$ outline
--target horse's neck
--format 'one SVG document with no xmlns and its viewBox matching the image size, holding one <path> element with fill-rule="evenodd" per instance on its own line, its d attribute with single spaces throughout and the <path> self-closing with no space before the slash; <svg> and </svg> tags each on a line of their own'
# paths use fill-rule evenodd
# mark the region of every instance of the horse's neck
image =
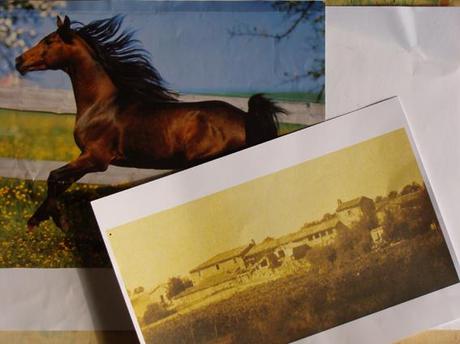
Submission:
<svg viewBox="0 0 460 344">
<path fill-rule="evenodd" d="M 117 90 L 112 81 L 101 65 L 91 60 L 82 61 L 71 66 L 67 71 L 71 79 L 77 108 L 77 117 L 82 114 L 95 105 L 99 103 L 105 103 L 110 101 L 115 97 Z"/>
</svg>

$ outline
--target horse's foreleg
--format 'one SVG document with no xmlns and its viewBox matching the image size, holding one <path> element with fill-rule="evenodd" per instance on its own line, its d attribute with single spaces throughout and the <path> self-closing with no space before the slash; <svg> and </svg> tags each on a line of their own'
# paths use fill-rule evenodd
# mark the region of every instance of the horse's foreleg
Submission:
<svg viewBox="0 0 460 344">
<path fill-rule="evenodd" d="M 108 167 L 108 163 L 96 158 L 90 154 L 84 153 L 78 158 L 64 166 L 50 172 L 47 182 L 48 189 L 46 198 L 28 221 L 27 225 L 30 231 L 51 216 L 57 225 L 60 226 L 60 222 L 57 207 L 57 198 L 63 193 L 75 182 L 88 173 L 93 172 L 105 171 Z"/>
</svg>

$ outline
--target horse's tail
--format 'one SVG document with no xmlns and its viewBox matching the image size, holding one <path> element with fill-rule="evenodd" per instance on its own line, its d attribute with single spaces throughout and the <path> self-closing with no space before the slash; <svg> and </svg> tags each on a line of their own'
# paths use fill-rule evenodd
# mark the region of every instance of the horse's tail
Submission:
<svg viewBox="0 0 460 344">
<path fill-rule="evenodd" d="M 262 142 L 270 140 L 277 137 L 279 125 L 278 120 L 278 113 L 286 113 L 288 112 L 271 100 L 267 98 L 262 94 L 255 94 L 248 100 L 248 115 L 246 118 L 246 144 L 250 146 L 258 144 Z"/>
</svg>

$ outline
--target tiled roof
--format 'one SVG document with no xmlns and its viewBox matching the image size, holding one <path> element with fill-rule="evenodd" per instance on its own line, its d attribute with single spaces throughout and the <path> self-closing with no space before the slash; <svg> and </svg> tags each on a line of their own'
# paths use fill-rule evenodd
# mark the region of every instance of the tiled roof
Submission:
<svg viewBox="0 0 460 344">
<path fill-rule="evenodd" d="M 356 207 L 360 205 L 364 199 L 370 199 L 362 196 L 351 200 L 349 201 L 343 202 L 338 206 L 336 210 L 337 212 L 350 208 Z"/>
<path fill-rule="evenodd" d="M 254 246 L 250 249 L 246 255 L 247 256 L 251 256 L 256 255 L 263 252 L 275 249 L 277 247 L 287 242 L 286 239 L 287 236 L 284 236 L 277 239 L 272 238 L 268 237 L 262 241 L 262 242 Z"/>
<path fill-rule="evenodd" d="M 328 220 L 324 221 L 323 221 L 318 224 L 313 225 L 302 228 L 301 230 L 293 234 L 296 236 L 295 240 L 291 240 L 293 241 L 300 240 L 312 234 L 336 227 L 340 221 L 339 220 L 336 216 Z"/>
<path fill-rule="evenodd" d="M 276 239 L 268 237 L 262 242 L 256 245 L 249 250 L 246 256 L 251 256 L 267 251 L 273 250 L 282 245 L 292 242 L 300 241 L 301 240 L 312 234 L 336 227 L 340 221 L 335 216 L 334 218 L 324 221 L 314 225 L 307 226 L 296 232 L 285 235 Z"/>
<path fill-rule="evenodd" d="M 244 255 L 253 245 L 254 244 L 250 244 L 248 245 L 243 246 L 221 253 L 216 255 L 211 258 L 205 262 L 199 265 L 190 271 L 190 273 L 192 273 L 206 268 L 219 263 Z"/>
</svg>

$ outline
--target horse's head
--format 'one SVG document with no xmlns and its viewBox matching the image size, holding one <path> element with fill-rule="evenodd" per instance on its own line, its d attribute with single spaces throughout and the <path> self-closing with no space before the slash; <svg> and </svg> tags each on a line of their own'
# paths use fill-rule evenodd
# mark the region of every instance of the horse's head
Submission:
<svg viewBox="0 0 460 344">
<path fill-rule="evenodd" d="M 54 70 L 59 69 L 64 69 L 70 62 L 73 52 L 72 46 L 76 35 L 70 27 L 70 20 L 66 15 L 63 22 L 59 16 L 57 18 L 57 30 L 43 38 L 40 42 L 16 58 L 16 69 L 22 74 L 32 71 L 45 70 L 50 69 Z"/>
</svg>

